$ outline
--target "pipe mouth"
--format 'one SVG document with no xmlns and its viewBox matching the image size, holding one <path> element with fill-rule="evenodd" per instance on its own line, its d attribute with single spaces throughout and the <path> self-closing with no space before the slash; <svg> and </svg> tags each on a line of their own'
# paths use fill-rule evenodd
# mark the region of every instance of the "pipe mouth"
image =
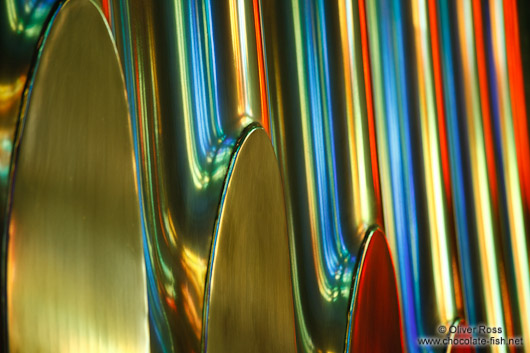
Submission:
<svg viewBox="0 0 530 353">
<path fill-rule="evenodd" d="M 214 235 L 205 295 L 203 335 L 203 351 L 212 352 L 296 352 L 294 312 L 287 221 L 282 182 L 279 167 L 269 138 L 263 129 L 256 125 L 245 129 L 234 150 L 221 199 L 218 219 Z"/>
<path fill-rule="evenodd" d="M 401 323 L 396 279 L 393 265 L 387 242 L 383 233 L 378 227 L 367 231 L 360 249 L 360 254 L 353 281 L 350 312 L 349 313 L 345 352 L 398 352 L 403 351 L 403 343 L 401 333 Z"/>
<path fill-rule="evenodd" d="M 118 56 L 107 23 L 98 8 L 89 0 L 65 1 L 54 15 L 39 47 L 39 54 L 25 96 L 21 124 L 17 132 L 11 177 L 10 208 L 8 216 L 7 277 L 7 295 L 8 343 L 12 352 L 117 351 L 141 352 L 149 349 L 148 311 L 142 225 L 135 164 L 133 138 L 124 82 Z"/>
</svg>

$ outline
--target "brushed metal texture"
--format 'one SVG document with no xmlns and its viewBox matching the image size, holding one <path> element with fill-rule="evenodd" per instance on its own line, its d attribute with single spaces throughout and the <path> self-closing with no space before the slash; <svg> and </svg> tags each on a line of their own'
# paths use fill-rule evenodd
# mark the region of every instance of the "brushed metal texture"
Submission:
<svg viewBox="0 0 530 353">
<path fill-rule="evenodd" d="M 7 279 L 9 346 L 11 352 L 78 352 L 111 351 L 145 352 L 149 346 L 146 282 L 139 200 L 137 188 L 132 136 L 124 83 L 116 51 L 107 26 L 99 10 L 88 0 L 67 1 L 58 11 L 45 36 L 24 107 L 23 121 L 16 140 L 15 159 L 9 228 Z"/>
<path fill-rule="evenodd" d="M 113 31 L 125 76 L 136 143 L 145 225 L 145 240 L 151 346 L 152 352 L 200 352 L 203 329 L 203 309 L 206 277 L 218 210 L 224 183 L 235 143 L 245 128 L 254 121 L 267 127 L 267 108 L 263 58 L 259 59 L 261 41 L 258 2 L 241 0 L 219 1 L 143 1 L 126 0 L 100 2 Z"/>
<path fill-rule="evenodd" d="M 203 343 L 206 352 L 296 352 L 294 313 L 289 255 L 289 241 L 282 183 L 279 167 L 268 135 L 260 128 L 248 128 L 236 148 L 223 193 L 208 279 L 205 318 L 206 331 L 203 337 Z"/>
</svg>

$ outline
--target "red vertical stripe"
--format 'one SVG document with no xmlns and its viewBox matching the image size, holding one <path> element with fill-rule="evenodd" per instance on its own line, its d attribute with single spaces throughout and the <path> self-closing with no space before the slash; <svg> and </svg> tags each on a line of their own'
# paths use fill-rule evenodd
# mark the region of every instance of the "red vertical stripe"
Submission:
<svg viewBox="0 0 530 353">
<path fill-rule="evenodd" d="M 514 122 L 514 130 L 521 190 L 525 214 L 528 218 L 530 204 L 530 151 L 528 123 L 526 109 L 525 96 L 519 34 L 517 7 L 516 0 L 504 0 L 505 29 L 506 39 L 507 61 L 509 77 L 511 102 Z"/>
<path fill-rule="evenodd" d="M 109 25 L 111 24 L 110 11 L 110 0 L 102 0 L 102 10 L 105 17 L 106 18 Z"/>
<path fill-rule="evenodd" d="M 451 178 L 449 158 L 446 120 L 445 115 L 441 67 L 440 50 L 436 6 L 435 0 L 428 0 L 429 23 L 430 29 L 431 39 L 432 59 L 434 75 L 435 92 L 439 134 L 442 168 L 445 192 L 447 199 L 447 205 L 451 215 L 452 213 Z"/>
<path fill-rule="evenodd" d="M 372 90 L 370 64 L 370 57 L 368 41 L 367 24 L 366 19 L 365 0 L 358 0 L 362 51 L 365 88 L 366 101 L 368 121 L 370 147 L 372 167 L 372 174 L 374 182 L 374 189 L 378 211 L 377 222 L 379 225 L 383 226 L 383 219 L 380 186 L 377 153 L 377 146 L 375 128 L 374 112 Z"/>
<path fill-rule="evenodd" d="M 258 65 L 258 71 L 260 87 L 261 111 L 262 126 L 269 135 L 270 137 L 270 131 L 269 114 L 268 97 L 266 81 L 265 70 L 265 66 L 263 54 L 263 45 L 261 31 L 261 13 L 260 9 L 259 0 L 254 0 L 253 3 L 254 17 L 254 21 L 256 40 L 256 45 Z"/>
<path fill-rule="evenodd" d="M 447 126 L 445 112 L 441 59 L 440 48 L 440 38 L 438 26 L 438 17 L 436 0 L 428 0 L 428 12 L 430 32 L 432 61 L 433 67 L 435 92 L 437 119 L 439 135 L 443 179 L 444 183 L 444 192 L 447 200 L 446 204 L 448 212 L 448 222 L 453 230 L 454 228 L 454 222 L 452 196 L 451 169 L 449 159 L 449 149 L 447 133 Z M 454 276 L 453 283 L 456 295 L 455 298 L 458 310 L 462 310 L 463 306 L 460 273 L 458 269 L 458 261 L 456 257 L 451 258 Z M 452 238 L 452 246 L 456 247 L 456 239 Z"/>
</svg>

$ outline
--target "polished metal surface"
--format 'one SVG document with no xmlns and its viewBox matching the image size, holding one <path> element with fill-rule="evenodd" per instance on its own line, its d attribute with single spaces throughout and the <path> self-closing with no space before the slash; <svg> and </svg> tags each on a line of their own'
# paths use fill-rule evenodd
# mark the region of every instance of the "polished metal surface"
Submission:
<svg viewBox="0 0 530 353">
<path fill-rule="evenodd" d="M 365 6 L 369 44 L 371 51 L 371 63 L 378 144 L 378 151 L 381 169 L 381 182 L 385 219 L 385 232 L 388 238 L 399 280 L 403 325 L 406 329 L 408 351 L 418 351 L 417 337 L 435 336 L 438 325 L 452 322 L 463 313 L 462 303 L 456 295 L 461 292 L 456 244 L 456 232 L 452 213 L 450 175 L 444 117 L 440 112 L 443 108 L 439 99 L 439 81 L 435 81 L 432 67 L 431 45 L 437 43 L 430 36 L 428 15 L 425 1 L 412 1 L 408 3 L 384 0 L 380 1 L 367 1 Z"/>
<path fill-rule="evenodd" d="M 365 352 L 403 352 L 403 345 L 400 326 L 401 320 L 396 278 L 391 257 L 385 236 L 380 229 L 374 228 L 367 231 L 361 248 L 361 252 L 355 273 L 352 294 L 352 305 L 348 325 L 348 333 L 345 351 L 358 353 Z"/>
<path fill-rule="evenodd" d="M 23 118 L 16 138 L 9 220 L 7 266 L 7 310 L 10 352 L 146 352 L 149 346 L 146 280 L 139 198 L 137 187 L 133 142 L 123 78 L 116 51 L 107 26 L 99 10 L 89 0 L 75 0 L 64 3 L 47 29 L 24 101 Z"/>
<path fill-rule="evenodd" d="M 200 352 L 201 346 L 206 276 L 221 195 L 233 148 L 243 129 L 253 122 L 260 122 L 267 128 L 267 105 L 261 42 L 258 2 L 238 0 L 222 1 L 101 1 L 100 7 L 107 17 L 118 47 L 127 87 L 136 145 L 145 227 L 146 264 L 148 284 L 151 348 L 152 352 Z"/>
<path fill-rule="evenodd" d="M 524 98 L 520 96 L 524 88 L 519 80 L 522 73 L 520 65 L 516 63 L 518 40 L 511 32 L 517 24 L 515 2 L 509 1 L 504 5 L 497 1 L 491 1 L 485 7 L 475 1 L 467 1 L 458 4 L 454 9 L 458 25 L 456 33 L 462 58 L 459 62 L 462 98 L 460 102 L 466 128 L 461 135 L 469 141 L 467 148 L 470 160 L 467 174 L 473 183 L 467 195 L 474 204 L 471 220 L 474 236 L 466 239 L 467 245 L 472 251 L 464 266 L 468 274 L 466 293 L 468 304 L 468 319 L 471 323 L 480 322 L 504 327 L 508 336 L 515 337 L 523 336 L 525 340 L 530 340 L 530 284 L 528 242 L 529 224 L 524 225 L 529 209 L 524 210 L 524 204 L 528 202 L 526 186 L 528 169 L 528 135 L 525 127 Z M 507 347 L 492 347 L 492 351 L 508 351 Z"/>
<path fill-rule="evenodd" d="M 31 1 L 13 0 L 0 1 L 0 143 L 0 211 L 2 215 L 0 222 L 4 221 L 3 216 L 4 212 L 9 178 L 8 177 L 15 129 L 19 116 L 20 105 L 25 84 L 26 84 L 31 62 L 36 53 L 37 43 L 40 37 L 43 26 L 56 0 Z"/>
<path fill-rule="evenodd" d="M 321 351 L 344 352 L 353 273 L 365 232 L 372 225 L 383 226 L 380 200 L 374 124 L 370 92 L 366 93 L 366 67 L 363 63 L 363 56 L 367 54 L 360 31 L 359 8 L 348 1 L 328 2 L 322 1 L 278 0 L 262 2 L 262 12 L 271 113 L 271 131 L 280 163 L 286 192 L 296 315 L 298 350 L 305 352 Z"/>
<path fill-rule="evenodd" d="M 208 278 L 203 343 L 206 352 L 296 352 L 295 328 L 289 253 L 289 241 L 282 183 L 279 167 L 269 138 L 263 129 L 254 127 L 246 130 L 235 148 L 223 194 Z"/>
<path fill-rule="evenodd" d="M 36 324 L 28 344 L 39 342 L 74 351 L 117 351 L 104 343 L 125 337 L 114 324 L 142 325 L 143 332 L 128 342 L 143 339 L 142 349 L 157 352 L 288 350 L 327 352 L 399 349 L 398 336 L 401 325 L 404 351 L 415 352 L 463 349 L 451 346 L 419 345 L 419 338 L 439 337 L 437 328 L 461 322 L 502 327 L 504 339 L 523 337 L 525 346 L 491 345 L 478 351 L 530 351 L 530 124 L 526 110 L 529 94 L 529 5 L 519 0 L 337 0 L 172 0 L 94 0 L 89 10 L 99 9 L 98 21 L 110 27 L 106 37 L 69 45 L 102 52 L 122 74 L 120 99 L 103 71 L 96 73 L 77 50 L 48 53 L 51 32 L 41 32 L 62 2 L 54 0 L 0 0 L 0 226 L 2 230 L 2 321 L 22 352 L 21 333 L 27 336 Z M 117 258 L 135 232 L 139 234 L 134 257 L 145 265 L 145 280 L 123 295 L 137 295 L 139 287 L 146 293 L 140 306 L 134 302 L 104 305 L 105 311 L 121 307 L 136 318 L 112 320 L 82 303 L 99 290 L 115 291 L 123 276 L 110 286 L 99 286 L 128 265 Z M 97 99 L 128 105 L 130 117 L 114 121 L 115 130 L 100 127 L 108 107 L 87 101 Z M 102 110 L 81 134 L 66 118 L 66 109 L 79 109 L 78 119 Z M 286 216 L 292 285 L 285 271 L 285 243 L 281 243 L 282 215 Z M 396 321 L 395 294 L 383 232 L 395 267 L 401 322 Z M 281 181 L 275 181 L 273 160 L 265 134 L 270 134 L 280 169 Z M 112 236 L 84 237 L 103 223 L 112 225 Z M 113 213 L 117 192 L 124 187 L 131 201 Z M 95 211 L 79 221 L 73 218 L 84 204 Z M 18 117 L 28 117 L 22 124 L 16 146 L 12 143 Z M 26 157 L 10 171 L 11 151 Z M 12 219 L 4 214 L 8 192 L 12 193 Z M 32 77 L 40 71 L 55 75 L 44 83 Z M 119 250 L 104 258 L 97 255 L 110 244 Z M 99 143 L 86 152 L 86 163 L 80 154 L 90 139 Z M 60 325 L 61 335 L 51 335 L 54 326 L 41 324 L 45 321 Z M 62 302 L 36 301 L 34 291 L 44 298 L 60 298 Z M 82 187 L 91 179 L 103 194 Z M 83 301 L 74 302 L 73 292 L 84 289 Z M 43 66 L 44 56 L 64 56 Z M 281 188 L 285 196 L 285 213 L 279 203 Z M 77 42 L 80 34 L 60 35 Z M 59 202 L 74 205 L 58 212 Z M 107 53 L 114 40 L 118 53 Z M 104 84 L 86 86 L 87 78 Z M 75 166 L 76 178 L 65 178 Z M 78 303 L 86 310 L 72 314 Z M 136 221 L 125 222 L 137 210 Z"/>
<path fill-rule="evenodd" d="M 37 53 L 37 43 L 40 37 L 43 26 L 56 0 L 32 2 L 21 0 L 5 0 L 0 2 L 0 228 L 4 230 L 6 224 L 5 215 L 9 185 L 9 175 L 15 131 L 20 114 L 20 107 L 24 90 L 29 72 L 31 63 Z M 3 230 L 0 237 L 1 249 L 0 276 L 1 282 L 0 286 L 1 290 L 0 301 L 1 308 L 6 308 L 5 283 L 6 275 L 5 258 L 7 239 Z M 7 344 L 5 310 L 0 308 L 0 348 Z"/>
<path fill-rule="evenodd" d="M 404 324 L 409 351 L 427 350 L 433 347 L 417 347 L 417 337 L 433 336 L 440 324 L 447 325 L 461 316 L 471 325 L 485 324 L 505 329 L 505 337 L 528 337 L 528 312 L 530 297 L 528 250 L 528 226 L 525 222 L 528 212 L 526 192 L 528 139 L 524 98 L 517 92 L 522 92 L 519 40 L 514 30 L 517 26 L 517 10 L 514 1 L 474 1 L 442 2 L 419 0 L 407 2 L 382 0 L 366 2 L 373 80 L 383 203 L 385 207 L 385 231 L 389 238 L 399 277 Z M 507 351 L 514 348 L 503 345 L 490 346 L 491 351 Z"/>
</svg>

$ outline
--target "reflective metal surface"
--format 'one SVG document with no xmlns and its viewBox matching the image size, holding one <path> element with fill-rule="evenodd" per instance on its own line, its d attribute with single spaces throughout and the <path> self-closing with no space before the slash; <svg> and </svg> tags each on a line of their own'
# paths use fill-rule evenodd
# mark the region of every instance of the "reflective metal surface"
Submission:
<svg viewBox="0 0 530 353">
<path fill-rule="evenodd" d="M 475 236 L 467 239 L 469 248 L 474 250 L 467 265 L 467 282 L 468 319 L 471 323 L 486 322 L 491 325 L 501 325 L 506 328 L 508 336 L 523 336 L 530 341 L 530 306 L 530 281 L 527 238 L 529 231 L 524 219 L 523 202 L 527 202 L 521 192 L 527 183 L 524 176 L 527 169 L 524 159 L 528 152 L 528 146 L 521 146 L 523 136 L 513 129 L 527 119 L 523 112 L 524 102 L 517 98 L 517 80 L 516 65 L 511 65 L 511 86 L 508 81 L 507 60 L 513 59 L 515 53 L 506 47 L 515 40 L 511 36 L 504 39 L 504 31 L 513 25 L 513 2 L 507 2 L 505 6 L 499 1 L 491 1 L 481 9 L 480 3 L 468 1 L 455 7 L 458 24 L 458 39 L 462 56 L 459 62 L 462 74 L 460 88 L 463 96 L 460 100 L 465 129 L 463 135 L 468 141 L 468 151 L 470 158 L 469 177 L 472 181 L 472 189 L 468 192 L 474 205 L 473 219 Z M 506 347 L 492 347 L 497 351 L 507 351 Z"/>
<path fill-rule="evenodd" d="M 371 97 L 364 92 L 367 79 L 363 62 L 363 45 L 360 27 L 358 6 L 346 1 L 330 2 L 318 1 L 278 1 L 262 2 L 267 70 L 270 98 L 272 135 L 280 162 L 285 186 L 291 247 L 298 347 L 300 351 L 309 352 L 317 351 L 336 352 L 344 351 L 353 271 L 366 229 L 373 225 L 382 223 L 373 115 L 370 103 Z"/>
<path fill-rule="evenodd" d="M 235 149 L 223 194 L 207 284 L 204 317 L 205 327 L 203 341 L 204 350 L 208 352 L 296 352 L 294 313 L 289 256 L 289 242 L 282 184 L 278 164 L 268 136 L 262 129 L 251 128 L 244 132 Z"/>
<path fill-rule="evenodd" d="M 19 116 L 19 112 L 23 90 L 26 82 L 31 62 L 36 52 L 36 46 L 40 36 L 42 28 L 56 0 L 33 1 L 13 0 L 5 0 L 0 3 L 0 140 L 0 212 L 4 213 L 8 182 L 9 167 L 13 145 L 14 131 Z"/>
<path fill-rule="evenodd" d="M 227 0 L 177 0 L 171 1 L 93 0 L 108 24 L 119 55 L 129 109 L 136 182 L 145 267 L 148 304 L 149 350 L 156 352 L 257 349 L 280 350 L 287 346 L 304 352 L 376 349 L 396 340 L 401 326 L 404 350 L 411 352 L 462 349 L 450 346 L 420 345 L 418 339 L 439 335 L 438 328 L 464 322 L 502 327 L 504 339 L 523 337 L 525 346 L 490 345 L 477 351 L 530 351 L 530 236 L 530 132 L 526 108 L 530 67 L 529 5 L 523 0 L 465 0 L 452 2 L 435 0 Z M 57 0 L 0 0 L 0 211 L 7 206 L 5 193 L 12 190 L 15 210 L 26 218 L 14 231 L 37 224 L 34 208 L 62 197 L 72 203 L 70 214 L 84 202 L 97 203 L 95 195 L 75 201 L 72 192 L 51 192 L 38 203 L 26 201 L 38 185 L 63 179 L 40 171 L 40 165 L 65 164 L 48 156 L 23 168 L 34 179 L 9 186 L 9 164 L 16 119 L 27 114 L 19 109 L 25 86 L 29 91 L 30 63 L 39 46 L 39 31 Z M 234 162 L 244 137 L 256 127 L 259 122 L 271 137 L 281 171 L 291 263 L 291 286 L 286 285 L 284 257 L 270 265 L 268 256 L 252 256 L 269 250 L 250 239 L 283 223 L 276 196 L 277 182 L 260 183 L 254 171 L 272 164 L 270 153 L 255 153 L 235 182 Z M 363 264 L 375 263 L 364 245 L 382 237 L 375 229 L 386 235 L 397 278 L 401 325 L 394 320 L 386 340 L 375 338 L 388 323 L 371 314 L 387 306 L 395 320 L 395 291 L 365 296 L 358 294 Z M 366 271 L 365 284 L 391 287 L 390 267 L 384 256 Z M 5 316 L 17 307 L 8 303 L 30 296 L 25 292 L 16 296 L 2 292 L 4 321 L 13 336 L 21 326 Z M 36 127 L 34 133 L 66 136 L 54 139 L 59 147 L 71 142 L 63 124 L 52 132 L 47 125 Z M 77 252 L 60 244 L 47 251 L 61 251 L 60 261 L 70 261 Z M 22 253 L 34 251 L 16 239 L 11 245 L 4 236 L 3 261 L 9 244 Z M 241 188 L 268 196 L 260 207 Z M 83 89 L 67 92 L 77 99 L 76 109 L 84 109 Z M 59 340 L 66 345 L 88 339 L 88 333 Z M 74 158 L 79 149 L 60 152 L 64 162 Z M 265 285 L 272 273 L 283 273 L 281 282 Z M 267 210 L 278 213 L 279 224 L 266 221 Z M 292 330 L 292 315 L 287 303 L 292 296 L 296 329 Z M 114 152 L 119 139 L 100 148 Z M 230 224 L 222 227 L 223 211 Z M 1 284 L 7 287 L 4 265 Z M 89 345 L 75 349 L 98 350 Z M 97 156 L 98 165 L 109 161 Z M 99 40 L 89 43 L 99 50 Z M 23 306 L 28 314 L 38 310 Z M 279 237 L 266 240 L 280 244 Z M 16 195 L 26 195 L 22 204 Z"/>
<path fill-rule="evenodd" d="M 439 323 L 447 324 L 459 317 L 465 317 L 471 326 L 482 323 L 504 328 L 506 337 L 526 336 L 528 291 L 529 269 L 522 202 L 521 185 L 525 184 L 525 163 L 521 160 L 528 150 L 522 142 L 516 154 L 511 109 L 521 112 L 522 99 L 510 103 L 507 82 L 505 57 L 519 57 L 517 50 L 508 50 L 503 45 L 517 41 L 513 35 L 505 35 L 504 30 L 516 26 L 512 1 L 502 2 L 459 1 L 454 3 L 430 1 L 377 1 L 366 3 L 378 134 L 378 147 L 386 230 L 399 273 L 404 323 L 409 351 L 416 351 L 430 347 L 418 347 L 416 338 L 435 335 Z M 508 351 L 508 346 L 491 346 L 493 351 Z M 520 112 L 519 121 L 527 121 Z M 518 70 L 515 62 L 511 69 Z"/>
<path fill-rule="evenodd" d="M 46 33 L 24 102 L 23 119 L 18 130 L 15 147 L 15 163 L 12 173 L 13 190 L 10 196 L 9 239 L 7 270 L 7 309 L 10 352 L 66 352 L 115 351 L 144 352 L 149 346 L 146 282 L 139 200 L 136 180 L 133 143 L 123 79 L 116 51 L 104 19 L 96 7 L 89 0 L 76 0 L 65 3 L 57 13 Z"/>
<path fill-rule="evenodd" d="M 223 1 L 179 1 L 102 1 L 100 6 L 107 15 L 117 42 L 126 81 L 136 141 L 136 157 L 138 161 L 145 229 L 144 240 L 147 266 L 151 346 L 153 352 L 201 351 L 206 273 L 213 241 L 214 229 L 223 186 L 235 142 L 245 127 L 255 121 L 267 126 L 266 94 L 263 65 L 260 49 L 261 41 L 257 2 L 239 0 Z"/>
<path fill-rule="evenodd" d="M 345 351 L 350 352 L 401 352 L 403 346 L 400 327 L 400 314 L 396 278 L 394 272 L 394 268 L 386 240 L 384 234 L 376 228 L 366 232 L 354 278 L 354 282 L 352 290 L 352 304 L 348 326 L 348 333 Z"/>
<path fill-rule="evenodd" d="M 27 80 L 31 63 L 37 52 L 37 43 L 40 37 L 43 25 L 49 15 L 55 0 L 32 2 L 28 2 L 21 0 L 6 0 L 0 2 L 0 216 L 0 226 L 2 230 L 6 227 L 5 215 L 9 182 L 9 174 L 15 131 L 20 114 L 20 107 L 23 93 Z M 1 288 L 5 288 L 6 271 L 5 266 L 6 240 L 4 231 L 0 236 L 2 258 L 0 268 Z M 5 310 L 0 310 L 0 347 L 4 345 L 7 339 L 6 335 L 6 327 Z M 6 302 L 5 289 L 0 298 L 1 307 L 6 308 Z"/>
<path fill-rule="evenodd" d="M 408 3 L 385 1 L 366 2 L 365 6 L 371 53 L 371 65 L 378 144 L 378 150 L 382 176 L 381 181 L 385 219 L 385 230 L 396 264 L 401 297 L 403 324 L 406 330 L 409 351 L 418 351 L 417 337 L 435 336 L 438 325 L 451 322 L 461 314 L 461 302 L 457 302 L 457 292 L 460 286 L 451 204 L 450 187 L 444 117 L 440 113 L 443 109 L 439 100 L 439 77 L 433 75 L 431 46 L 434 42 L 429 36 L 429 19 L 425 1 L 412 1 Z"/>
</svg>

